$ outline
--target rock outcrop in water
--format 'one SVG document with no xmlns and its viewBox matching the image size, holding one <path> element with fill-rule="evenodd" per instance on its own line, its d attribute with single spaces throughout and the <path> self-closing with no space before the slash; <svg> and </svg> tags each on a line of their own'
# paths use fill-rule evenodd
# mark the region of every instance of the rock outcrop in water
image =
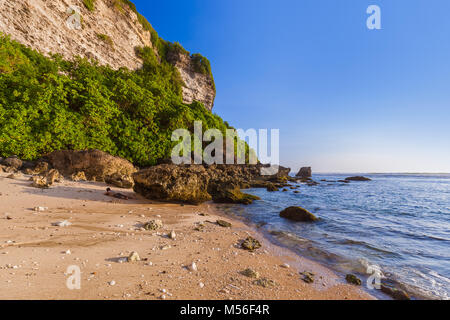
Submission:
<svg viewBox="0 0 450 320">
<path fill-rule="evenodd" d="M 310 167 L 304 167 L 300 169 L 296 176 L 297 177 L 302 178 L 300 179 L 305 179 L 313 177 L 312 176 L 312 168 Z"/>
<path fill-rule="evenodd" d="M 366 177 L 360 176 L 355 176 L 353 177 L 349 177 L 344 180 L 347 181 L 361 181 L 363 182 L 368 181 L 372 181 L 371 179 Z"/>
<path fill-rule="evenodd" d="M 307 210 L 303 208 L 299 207 L 290 207 L 280 212 L 280 217 L 290 220 L 300 222 L 313 222 L 318 220 L 318 218 L 313 214 Z"/>
</svg>

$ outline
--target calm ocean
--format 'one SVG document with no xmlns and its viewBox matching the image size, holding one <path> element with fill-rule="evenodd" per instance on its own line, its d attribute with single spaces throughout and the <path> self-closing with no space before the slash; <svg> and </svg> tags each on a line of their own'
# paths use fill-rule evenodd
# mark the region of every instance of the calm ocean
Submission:
<svg viewBox="0 0 450 320">
<path fill-rule="evenodd" d="M 250 206 L 233 207 L 232 212 L 260 226 L 274 242 L 288 247 L 302 255 L 327 265 L 341 273 L 357 273 L 364 280 L 367 276 L 367 265 L 378 265 L 386 277 L 397 282 L 414 297 L 429 299 L 450 299 L 450 174 L 367 174 L 374 181 L 344 183 L 323 181 L 335 181 L 343 179 L 350 175 L 320 174 L 312 178 L 321 184 L 313 187 L 301 184 L 297 195 L 293 191 L 268 193 L 265 189 L 252 189 L 244 191 L 259 196 L 263 199 Z M 293 223 L 279 217 L 279 212 L 289 206 L 301 206 L 311 211 L 321 219 L 319 223 Z"/>
</svg>

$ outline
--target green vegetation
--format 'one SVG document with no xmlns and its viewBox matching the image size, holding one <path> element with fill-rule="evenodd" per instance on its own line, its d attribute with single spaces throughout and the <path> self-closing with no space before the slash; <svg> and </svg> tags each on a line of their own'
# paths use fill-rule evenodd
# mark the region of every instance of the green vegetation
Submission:
<svg viewBox="0 0 450 320">
<path fill-rule="evenodd" d="M 0 34 L 0 156 L 16 155 L 27 160 L 34 160 L 49 152 L 64 149 L 83 149 L 96 148 L 127 159 L 140 166 L 155 164 L 158 160 L 169 157 L 172 149 L 178 142 L 171 142 L 172 131 L 181 128 L 193 129 L 193 120 L 203 121 L 203 130 L 217 128 L 224 133 L 229 126 L 218 116 L 206 110 L 202 104 L 197 102 L 187 105 L 182 102 L 182 81 L 178 70 L 165 60 L 157 57 L 151 48 L 136 48 L 136 52 L 143 60 L 143 68 L 134 72 L 123 68 L 116 70 L 79 58 L 73 61 L 65 61 L 59 55 L 48 58 Z M 178 48 L 176 44 L 165 48 Z"/>
<path fill-rule="evenodd" d="M 95 0 L 83 0 L 83 3 L 88 10 L 92 12 L 93 11 L 95 10 Z"/>
<path fill-rule="evenodd" d="M 114 7 L 118 10 L 123 13 L 125 12 L 125 6 L 126 6 L 137 15 L 138 20 L 146 31 L 149 31 L 151 35 L 151 40 L 153 45 L 156 49 L 160 58 L 164 60 L 173 52 L 180 53 L 187 55 L 191 54 L 183 48 L 179 42 L 171 43 L 161 38 L 146 18 L 139 13 L 134 3 L 128 0 L 114 0 Z M 214 80 L 211 68 L 210 61 L 205 57 L 198 53 L 190 55 L 194 64 L 195 71 L 210 77 L 213 83 L 214 89 L 215 87 Z M 95 0 L 83 0 L 86 7 L 92 12 L 95 8 Z"/>
<path fill-rule="evenodd" d="M 101 40 L 107 44 L 111 47 L 113 48 L 114 46 L 113 40 L 108 35 L 102 34 L 97 34 L 97 37 Z"/>
<path fill-rule="evenodd" d="M 197 72 L 206 75 L 211 75 L 211 79 L 212 77 L 212 73 L 211 66 L 209 60 L 205 57 L 198 53 L 191 55 L 194 65 L 196 73 Z"/>
</svg>

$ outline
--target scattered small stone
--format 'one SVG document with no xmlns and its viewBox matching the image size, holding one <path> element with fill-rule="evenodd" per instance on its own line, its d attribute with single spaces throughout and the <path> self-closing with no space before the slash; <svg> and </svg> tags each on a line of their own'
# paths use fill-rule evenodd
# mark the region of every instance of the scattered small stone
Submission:
<svg viewBox="0 0 450 320">
<path fill-rule="evenodd" d="M 108 283 L 110 286 L 115 286 L 116 285 L 116 281 L 113 280 Z"/>
<path fill-rule="evenodd" d="M 175 231 L 172 230 L 168 235 L 168 236 L 170 239 L 175 240 L 176 239 L 176 235 Z"/>
<path fill-rule="evenodd" d="M 200 282 L 199 285 L 200 288 L 204 288 L 205 284 L 204 286 L 204 283 Z"/>
<path fill-rule="evenodd" d="M 248 237 L 248 238 L 244 240 L 244 241 L 241 245 L 243 249 L 250 251 L 253 251 L 258 249 L 261 248 L 261 243 L 257 240 L 252 237 Z"/>
<path fill-rule="evenodd" d="M 265 288 L 272 287 L 276 286 L 276 283 L 272 280 L 266 278 L 262 278 L 257 280 L 256 280 L 252 283 L 255 285 L 257 285 Z"/>
<path fill-rule="evenodd" d="M 163 227 L 163 224 L 161 220 L 152 220 L 144 225 L 144 229 L 150 231 L 152 231 L 157 230 Z"/>
<path fill-rule="evenodd" d="M 247 269 L 241 272 L 241 274 L 249 278 L 251 278 L 258 279 L 260 276 L 258 272 L 250 268 Z"/>
<path fill-rule="evenodd" d="M 34 210 L 36 212 L 43 212 L 49 209 L 47 208 L 49 207 L 38 206 L 40 207 L 35 207 Z"/>
<path fill-rule="evenodd" d="M 129 256 L 127 260 L 129 262 L 134 262 L 141 261 L 141 259 L 138 253 L 136 252 L 132 252 Z"/>
<path fill-rule="evenodd" d="M 362 282 L 359 278 L 352 274 L 347 274 L 346 277 L 346 281 L 351 284 L 359 286 L 363 283 Z"/>
<path fill-rule="evenodd" d="M 67 227 L 72 225 L 73 224 L 66 220 L 63 221 L 54 223 L 52 223 L 52 226 L 63 227 Z"/>
<path fill-rule="evenodd" d="M 194 229 L 195 231 L 199 231 L 200 232 L 204 230 L 206 226 L 205 225 L 204 223 L 198 223 L 196 227 Z"/>
<path fill-rule="evenodd" d="M 290 265 L 286 263 L 280 266 L 283 268 L 288 269 L 290 268 Z"/>
<path fill-rule="evenodd" d="M 190 271 L 195 272 L 199 269 L 198 268 L 195 262 L 193 262 L 188 268 Z"/>
<path fill-rule="evenodd" d="M 315 281 L 314 276 L 315 278 L 315 274 L 314 273 L 305 271 L 306 272 L 301 273 L 302 276 L 303 274 L 303 278 L 302 280 L 306 283 L 313 283 Z"/>
<path fill-rule="evenodd" d="M 226 228 L 231 228 L 232 226 L 232 224 L 226 221 L 222 220 L 217 220 L 216 223 L 220 226 Z"/>
</svg>

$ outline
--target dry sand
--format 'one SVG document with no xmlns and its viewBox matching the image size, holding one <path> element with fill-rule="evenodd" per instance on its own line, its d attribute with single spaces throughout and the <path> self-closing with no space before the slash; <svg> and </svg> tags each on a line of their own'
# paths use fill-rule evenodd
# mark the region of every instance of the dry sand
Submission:
<svg viewBox="0 0 450 320">
<path fill-rule="evenodd" d="M 142 198 L 131 191 L 121 191 L 137 200 L 117 200 L 104 195 L 106 185 L 101 183 L 65 181 L 46 190 L 37 189 L 30 186 L 29 176 L 20 176 L 15 179 L 8 179 L 6 173 L 1 173 L 0 181 L 0 299 L 189 299 L 212 300 L 239 299 L 265 300 L 286 299 L 375 299 L 357 287 L 345 284 L 331 270 L 271 244 L 259 233 L 242 222 L 222 216 L 215 205 L 189 206 L 155 203 Z M 78 266 L 81 271 L 81 290 L 70 290 L 66 287 L 68 266 Z M 254 280 L 239 274 L 249 267 L 259 272 L 261 277 L 273 280 L 277 285 L 265 288 L 254 284 Z M 263 248 L 253 253 L 241 249 L 239 243 L 250 234 L 263 242 Z M 164 224 L 163 229 L 156 231 L 141 231 L 142 224 L 154 219 L 161 219 Z M 316 280 L 314 284 L 305 284 L 298 272 L 313 271 Z M 143 261 L 129 263 L 120 261 L 133 251 L 137 251 Z M 218 219 L 225 219 L 233 224 L 231 229 L 223 228 L 214 223 Z M 67 220 L 73 224 L 67 227 L 54 227 L 52 223 Z M 203 231 L 195 231 L 196 223 L 206 223 Z M 173 229 L 176 234 L 176 240 L 166 237 Z M 187 269 L 194 261 L 197 266 L 197 272 Z M 34 207 L 48 207 L 44 212 L 35 212 Z M 286 268 L 281 265 L 288 263 L 290 267 Z"/>
</svg>

